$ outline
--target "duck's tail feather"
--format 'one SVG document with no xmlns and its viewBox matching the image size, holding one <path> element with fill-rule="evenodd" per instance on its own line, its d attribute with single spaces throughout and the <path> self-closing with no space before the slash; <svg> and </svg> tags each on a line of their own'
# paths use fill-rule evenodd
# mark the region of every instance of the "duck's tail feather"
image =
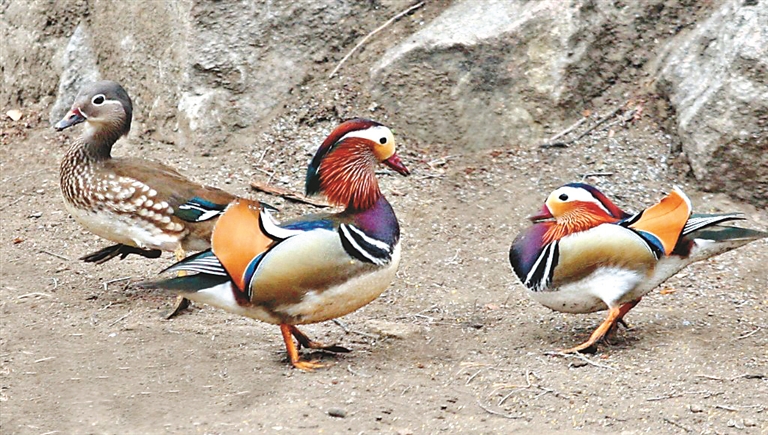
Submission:
<svg viewBox="0 0 768 435">
<path fill-rule="evenodd" d="M 136 287 L 140 289 L 154 289 L 167 291 L 180 294 L 190 294 L 215 287 L 228 282 L 229 278 L 225 276 L 213 275 L 199 273 L 195 275 L 182 276 L 164 279 L 143 281 L 136 284 Z"/>
</svg>

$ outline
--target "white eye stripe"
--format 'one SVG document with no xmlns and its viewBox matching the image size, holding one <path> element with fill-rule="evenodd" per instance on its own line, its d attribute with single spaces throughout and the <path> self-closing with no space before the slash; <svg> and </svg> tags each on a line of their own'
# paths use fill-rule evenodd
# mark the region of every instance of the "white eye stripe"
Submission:
<svg viewBox="0 0 768 435">
<path fill-rule="evenodd" d="M 554 191 L 550 196 L 550 200 L 555 200 L 563 202 L 569 202 L 573 201 L 588 202 L 596 204 L 604 211 L 610 215 L 611 213 L 607 208 L 588 191 L 584 189 L 568 186 L 563 186 Z M 559 197 L 564 194 L 567 195 L 567 199 L 563 200 Z"/>
<path fill-rule="evenodd" d="M 355 137 L 367 139 L 378 144 L 383 144 L 390 143 L 393 139 L 393 135 L 390 129 L 385 126 L 374 126 L 363 130 L 358 130 L 352 131 L 344 135 L 339 141 L 349 138 Z M 385 143 L 381 143 L 381 139 L 385 139 Z"/>
</svg>

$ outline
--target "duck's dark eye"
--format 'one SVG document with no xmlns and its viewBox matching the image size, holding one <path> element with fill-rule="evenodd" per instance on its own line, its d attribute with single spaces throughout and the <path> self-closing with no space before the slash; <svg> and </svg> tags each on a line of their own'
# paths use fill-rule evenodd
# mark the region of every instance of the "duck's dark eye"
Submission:
<svg viewBox="0 0 768 435">
<path fill-rule="evenodd" d="M 387 142 L 387 138 L 385 137 L 383 137 L 379 139 L 380 144 L 382 144 L 382 145 L 386 143 Z"/>
<path fill-rule="evenodd" d="M 96 105 L 100 105 L 104 103 L 105 99 L 106 98 L 102 95 L 97 95 L 92 99 L 92 103 Z"/>
<path fill-rule="evenodd" d="M 568 195 L 566 194 L 561 194 L 558 198 L 562 201 L 567 201 L 568 199 Z"/>
</svg>

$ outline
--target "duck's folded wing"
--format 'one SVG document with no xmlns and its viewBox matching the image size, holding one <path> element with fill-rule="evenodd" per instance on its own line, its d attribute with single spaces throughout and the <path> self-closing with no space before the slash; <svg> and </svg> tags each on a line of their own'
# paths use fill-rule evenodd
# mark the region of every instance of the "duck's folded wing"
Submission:
<svg viewBox="0 0 768 435">
<path fill-rule="evenodd" d="M 655 254 L 642 235 L 635 231 L 616 224 L 606 223 L 585 231 L 566 236 L 558 242 L 558 259 L 552 279 L 552 286 L 558 286 L 565 285 L 585 278 L 599 268 L 633 271 L 644 274 L 651 269 L 657 260 Z"/>
<path fill-rule="evenodd" d="M 300 234 L 285 240 L 275 246 L 261 258 L 249 278 L 248 285 L 251 295 L 251 299 L 255 304 L 280 305 L 299 302 L 310 293 L 320 294 L 369 273 L 377 271 L 385 265 L 360 260 L 352 256 L 345 250 L 338 229 L 317 228 Z"/>
<path fill-rule="evenodd" d="M 185 177 L 172 168 L 161 163 L 149 160 L 129 158 L 117 158 L 107 164 L 110 170 L 118 177 L 127 180 L 135 180 L 138 186 L 146 186 L 149 190 L 142 192 L 147 198 L 157 202 L 163 201 L 174 210 L 173 215 L 185 222 L 202 222 L 217 217 L 237 197 L 220 189 L 199 184 Z M 148 191 L 153 193 L 150 198 Z"/>
</svg>

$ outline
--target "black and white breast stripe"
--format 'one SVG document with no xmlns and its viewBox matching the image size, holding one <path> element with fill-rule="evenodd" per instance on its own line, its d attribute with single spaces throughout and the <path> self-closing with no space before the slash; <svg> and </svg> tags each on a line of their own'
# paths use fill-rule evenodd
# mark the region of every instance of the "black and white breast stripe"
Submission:
<svg viewBox="0 0 768 435">
<path fill-rule="evenodd" d="M 544 247 L 525 278 L 524 285 L 533 291 L 537 292 L 546 290 L 551 283 L 555 268 L 558 263 L 559 257 L 559 246 L 557 241 L 553 241 Z"/>
<path fill-rule="evenodd" d="M 280 227 L 278 221 L 277 223 L 271 214 L 265 207 L 260 212 L 260 217 L 259 222 L 262 232 L 274 240 L 278 242 L 303 233 L 305 231 L 299 230 L 293 230 Z"/>
<path fill-rule="evenodd" d="M 381 266 L 390 262 L 393 250 L 393 247 L 383 241 L 370 237 L 361 230 L 353 225 L 345 224 L 340 224 L 339 231 L 342 245 L 346 252 L 353 257 L 361 261 L 375 264 Z"/>
</svg>

